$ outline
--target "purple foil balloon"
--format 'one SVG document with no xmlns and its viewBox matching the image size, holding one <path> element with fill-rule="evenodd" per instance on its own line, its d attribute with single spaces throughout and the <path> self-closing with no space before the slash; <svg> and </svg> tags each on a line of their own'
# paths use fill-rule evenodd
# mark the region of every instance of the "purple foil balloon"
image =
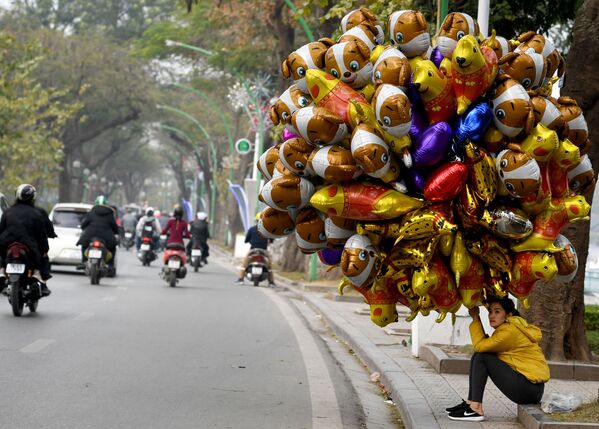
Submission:
<svg viewBox="0 0 599 429">
<path fill-rule="evenodd" d="M 444 58 L 438 48 L 434 48 L 431 53 L 430 58 L 430 59 L 435 65 L 438 69 L 440 67 L 441 63 Z"/>
<path fill-rule="evenodd" d="M 301 137 L 298 135 L 286 128 L 284 128 L 283 133 L 283 141 L 284 141 L 288 140 L 292 138 Z"/>
<path fill-rule="evenodd" d="M 452 128 L 447 122 L 437 122 L 426 129 L 412 147 L 411 152 L 414 167 L 428 167 L 433 166 L 443 160 L 447 153 L 450 147 L 452 139 Z"/>
<path fill-rule="evenodd" d="M 417 168 L 412 168 L 404 171 L 405 178 L 409 188 L 419 194 L 423 193 L 424 188 L 427 177 L 426 173 L 424 171 Z"/>
<path fill-rule="evenodd" d="M 328 249 L 323 249 L 317 252 L 318 257 L 323 264 L 331 266 L 338 265 L 340 262 L 343 249 L 339 249 L 327 248 Z"/>
<path fill-rule="evenodd" d="M 424 110 L 420 105 L 416 104 L 412 104 L 412 121 L 409 133 L 412 141 L 417 141 L 428 126 L 428 119 Z"/>
</svg>

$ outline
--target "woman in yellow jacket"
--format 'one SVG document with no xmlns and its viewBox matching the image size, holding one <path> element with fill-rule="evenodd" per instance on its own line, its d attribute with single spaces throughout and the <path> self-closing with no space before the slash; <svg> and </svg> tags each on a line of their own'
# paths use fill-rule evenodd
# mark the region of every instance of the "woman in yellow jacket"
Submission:
<svg viewBox="0 0 599 429">
<path fill-rule="evenodd" d="M 488 300 L 489 320 L 491 327 L 495 329 L 491 336 L 486 335 L 480 320 L 478 306 L 469 310 L 473 320 L 470 325 L 470 334 L 475 353 L 471 358 L 468 401 L 447 409 L 451 420 L 480 421 L 485 419 L 482 404 L 484 389 L 489 376 L 494 383 L 509 399 L 518 404 L 539 403 L 543 395 L 544 385 L 550 378 L 549 368 L 539 344 L 542 334 L 538 327 L 527 323 L 518 313 L 512 300 L 493 298 Z"/>
</svg>

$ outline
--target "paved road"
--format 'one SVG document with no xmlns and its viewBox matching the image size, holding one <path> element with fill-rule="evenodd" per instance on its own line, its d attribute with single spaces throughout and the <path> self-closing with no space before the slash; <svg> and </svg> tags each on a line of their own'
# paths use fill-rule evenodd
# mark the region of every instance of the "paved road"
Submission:
<svg viewBox="0 0 599 429">
<path fill-rule="evenodd" d="M 54 294 L 40 302 L 37 314 L 26 313 L 21 319 L 13 317 L 6 299 L 0 301 L 0 427 L 5 428 L 234 428 L 332 428 L 361 426 L 361 411 L 347 381 L 317 336 L 307 328 L 296 307 L 281 290 L 233 285 L 234 274 L 215 259 L 198 273 L 191 272 L 176 288 L 170 288 L 158 276 L 159 266 L 142 267 L 131 254 L 122 252 L 119 263 L 119 277 L 102 280 L 100 286 L 90 286 L 88 278 L 78 274 L 56 274 L 49 284 Z"/>
</svg>

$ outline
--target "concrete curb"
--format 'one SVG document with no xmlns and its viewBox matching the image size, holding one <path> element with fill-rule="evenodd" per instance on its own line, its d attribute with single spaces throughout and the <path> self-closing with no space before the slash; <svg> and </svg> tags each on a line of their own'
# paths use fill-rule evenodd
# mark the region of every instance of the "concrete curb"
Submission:
<svg viewBox="0 0 599 429">
<path fill-rule="evenodd" d="M 357 355 L 368 367 L 371 372 L 378 371 L 381 375 L 381 380 L 401 415 L 405 427 L 409 429 L 441 429 L 423 395 L 404 370 L 367 338 L 358 332 L 351 332 L 347 329 L 348 325 L 344 319 L 336 314 L 329 312 L 316 300 L 302 290 L 299 284 L 294 284 L 277 275 L 277 281 L 281 286 L 301 295 L 305 301 L 320 313 L 324 320 L 328 323 L 335 333 L 341 337 L 354 351 Z"/>
<path fill-rule="evenodd" d="M 546 414 L 536 406 L 532 405 L 518 405 L 518 419 L 526 429 L 599 429 L 599 423 L 560 422 L 554 421 Z"/>
<path fill-rule="evenodd" d="M 438 373 L 457 374 L 468 374 L 469 370 L 470 358 L 450 357 L 441 349 L 437 347 L 429 345 L 422 345 L 419 350 L 420 357 L 429 363 Z M 559 379 L 589 381 L 599 381 L 599 365 L 573 361 L 575 362 L 548 362 L 550 369 L 551 377 L 555 379 Z"/>
</svg>

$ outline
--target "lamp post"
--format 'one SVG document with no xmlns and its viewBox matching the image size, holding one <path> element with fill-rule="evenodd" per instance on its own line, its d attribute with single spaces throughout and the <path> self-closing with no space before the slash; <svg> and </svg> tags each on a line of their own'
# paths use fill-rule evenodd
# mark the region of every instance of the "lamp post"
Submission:
<svg viewBox="0 0 599 429">
<path fill-rule="evenodd" d="M 82 202 L 86 202 L 88 201 L 89 187 L 89 178 L 91 173 L 89 169 L 84 167 L 83 172 L 83 187 Z"/>
</svg>

